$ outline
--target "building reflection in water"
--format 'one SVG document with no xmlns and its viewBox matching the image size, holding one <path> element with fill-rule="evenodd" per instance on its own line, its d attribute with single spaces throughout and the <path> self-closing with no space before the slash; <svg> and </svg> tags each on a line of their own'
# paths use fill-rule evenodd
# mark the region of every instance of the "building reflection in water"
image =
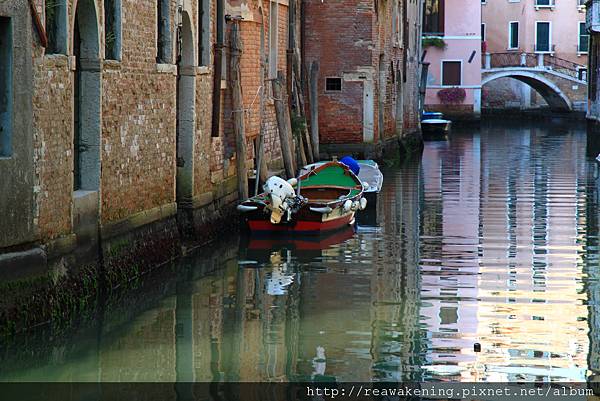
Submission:
<svg viewBox="0 0 600 401">
<path fill-rule="evenodd" d="M 135 291 L 107 303 L 97 319 L 66 336 L 21 336 L 14 345 L 0 350 L 0 380 L 40 381 L 180 382 L 169 394 L 157 394 L 157 399 L 191 399 L 199 390 L 188 382 L 281 382 L 285 381 L 558 380 L 579 381 L 600 370 L 598 233 L 598 193 L 591 160 L 586 158 L 585 131 L 575 128 L 514 128 L 483 125 L 482 130 L 454 130 L 450 142 L 427 142 L 421 161 L 407 161 L 399 168 L 388 168 L 376 218 L 361 221 L 360 227 L 317 238 L 233 238 L 184 259 L 178 265 L 144 279 Z M 205 387 L 201 399 L 238 399 L 240 394 L 222 394 L 223 388 Z M 482 344 L 482 353 L 472 351 L 476 342 Z"/>
<path fill-rule="evenodd" d="M 425 180 L 424 237 L 421 242 L 433 252 L 421 256 L 423 312 L 430 339 L 426 370 L 436 379 L 472 381 L 545 380 L 585 381 L 588 368 L 586 358 L 589 346 L 586 301 L 583 293 L 584 267 L 586 252 L 586 211 L 589 170 L 585 154 L 585 136 L 578 130 L 512 129 L 484 127 L 482 135 L 467 133 L 454 135 L 450 144 L 435 144 L 426 148 L 423 161 Z M 473 345 L 476 341 L 482 344 L 482 353 L 473 353 Z"/>
</svg>

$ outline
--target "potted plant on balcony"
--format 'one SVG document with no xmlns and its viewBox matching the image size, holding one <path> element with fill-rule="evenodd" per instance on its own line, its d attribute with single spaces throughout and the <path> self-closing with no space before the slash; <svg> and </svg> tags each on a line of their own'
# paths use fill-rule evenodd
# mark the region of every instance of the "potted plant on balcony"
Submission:
<svg viewBox="0 0 600 401">
<path fill-rule="evenodd" d="M 434 47 L 435 47 L 442 50 L 446 49 L 447 45 L 445 41 L 442 38 L 438 37 L 424 37 L 422 40 L 422 44 L 423 48 Z"/>
<path fill-rule="evenodd" d="M 442 89 L 437 92 L 438 97 L 443 104 L 456 104 L 461 103 L 465 100 L 466 96 L 466 92 L 463 88 L 455 87 L 448 88 Z"/>
</svg>

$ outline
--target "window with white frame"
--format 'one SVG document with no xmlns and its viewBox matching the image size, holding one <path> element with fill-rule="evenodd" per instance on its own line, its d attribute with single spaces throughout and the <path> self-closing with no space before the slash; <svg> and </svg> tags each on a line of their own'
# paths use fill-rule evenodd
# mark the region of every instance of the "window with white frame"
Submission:
<svg viewBox="0 0 600 401">
<path fill-rule="evenodd" d="M 442 70 L 441 74 L 442 78 L 442 86 L 460 86 L 462 83 L 462 62 L 454 60 L 443 60 L 442 63 Z"/>
<path fill-rule="evenodd" d="M 555 3 L 555 0 L 535 0 L 535 6 L 538 7 L 554 7 Z"/>
<path fill-rule="evenodd" d="M 509 21 L 508 32 L 508 49 L 511 50 L 518 49 L 519 47 L 519 22 L 515 21 L 511 21 L 510 23 Z"/>
<path fill-rule="evenodd" d="M 540 21 L 536 21 L 535 42 L 535 52 L 552 52 L 551 27 L 550 22 Z"/>
</svg>

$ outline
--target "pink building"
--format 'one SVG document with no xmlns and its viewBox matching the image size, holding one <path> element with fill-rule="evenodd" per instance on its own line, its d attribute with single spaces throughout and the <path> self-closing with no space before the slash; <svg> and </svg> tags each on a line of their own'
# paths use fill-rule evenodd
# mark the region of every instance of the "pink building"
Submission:
<svg viewBox="0 0 600 401">
<path fill-rule="evenodd" d="M 493 54 L 514 53 L 514 57 L 521 53 L 538 54 L 547 54 L 560 61 L 564 60 L 582 66 L 587 65 L 589 35 L 585 27 L 585 0 L 486 0 L 481 2 L 482 12 L 482 23 L 481 30 L 485 46 L 486 52 Z M 518 107 L 523 109 L 545 105 L 545 101 L 527 85 L 510 78 L 501 78 L 483 86 L 483 108 L 495 108 Z M 586 71 L 581 67 L 581 78 L 586 79 Z"/>
<path fill-rule="evenodd" d="M 452 118 L 478 118 L 481 106 L 481 4 L 471 0 L 424 0 L 424 8 L 423 45 L 426 52 L 424 61 L 430 63 L 425 104 L 427 110 L 443 112 Z"/>
<path fill-rule="evenodd" d="M 589 36 L 585 28 L 585 2 L 581 0 L 568 0 L 564 1 L 548 0 L 488 0 L 481 3 L 482 11 L 482 30 L 487 47 L 487 52 L 493 53 L 510 52 L 543 53 L 551 53 L 557 57 L 583 65 L 587 64 L 588 44 Z"/>
</svg>

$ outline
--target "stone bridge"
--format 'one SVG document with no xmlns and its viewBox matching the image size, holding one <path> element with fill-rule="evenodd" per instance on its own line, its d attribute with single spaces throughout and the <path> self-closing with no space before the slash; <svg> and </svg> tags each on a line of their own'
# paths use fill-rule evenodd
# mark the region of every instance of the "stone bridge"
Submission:
<svg viewBox="0 0 600 401">
<path fill-rule="evenodd" d="M 547 54 L 517 53 L 486 53 L 483 58 L 482 86 L 496 79 L 508 77 L 513 78 L 525 83 L 534 89 L 545 99 L 552 111 L 566 112 L 571 111 L 584 111 L 587 106 L 587 67 Z"/>
</svg>

